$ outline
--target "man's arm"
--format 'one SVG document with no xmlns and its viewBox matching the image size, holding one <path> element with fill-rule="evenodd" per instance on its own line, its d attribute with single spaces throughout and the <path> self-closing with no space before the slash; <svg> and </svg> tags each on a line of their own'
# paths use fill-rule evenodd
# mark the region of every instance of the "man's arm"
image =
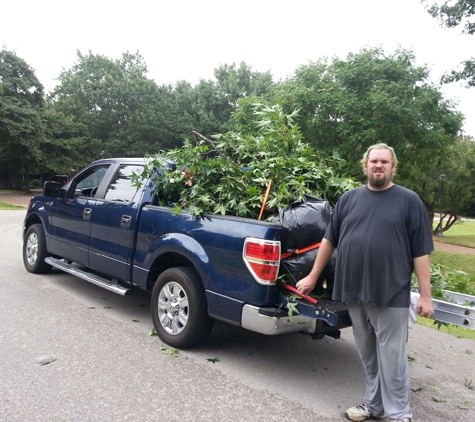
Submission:
<svg viewBox="0 0 475 422">
<path fill-rule="evenodd" d="M 433 304 L 431 291 L 430 272 L 430 266 L 429 255 L 425 255 L 420 257 L 414 258 L 414 265 L 415 271 L 419 286 L 420 296 L 417 305 L 417 314 L 423 317 L 429 318 L 434 312 L 434 308 Z"/>
<path fill-rule="evenodd" d="M 303 294 L 309 294 L 315 287 L 317 283 L 318 279 L 329 260 L 334 250 L 332 243 L 327 239 L 323 239 L 320 246 L 312 269 L 310 273 L 296 284 L 296 288 Z"/>
</svg>

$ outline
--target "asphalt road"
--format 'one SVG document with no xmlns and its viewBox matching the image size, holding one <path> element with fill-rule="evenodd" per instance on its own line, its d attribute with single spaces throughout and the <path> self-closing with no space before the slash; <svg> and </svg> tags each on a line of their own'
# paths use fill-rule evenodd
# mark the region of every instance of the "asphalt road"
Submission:
<svg viewBox="0 0 475 422">
<path fill-rule="evenodd" d="M 218 322 L 209 340 L 203 345 L 177 353 L 148 334 L 152 328 L 148 295 L 138 291 L 127 297 L 121 297 L 58 270 L 46 275 L 28 274 L 22 264 L 21 224 L 26 211 L 0 211 L 0 421 L 283 421 L 342 421 L 344 409 L 363 401 L 364 377 L 350 329 L 343 330 L 341 339 L 312 340 L 307 336 L 297 334 L 272 337 L 257 334 Z M 470 381 L 475 385 L 475 342 L 456 338 L 416 324 L 410 329 L 409 351 L 412 380 L 414 421 L 475 421 L 475 391 L 468 388 Z"/>
</svg>

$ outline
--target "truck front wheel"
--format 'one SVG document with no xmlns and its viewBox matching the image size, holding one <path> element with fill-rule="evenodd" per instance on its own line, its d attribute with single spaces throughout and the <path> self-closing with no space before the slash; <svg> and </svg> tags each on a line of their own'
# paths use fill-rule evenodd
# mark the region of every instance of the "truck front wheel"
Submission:
<svg viewBox="0 0 475 422">
<path fill-rule="evenodd" d="M 46 273 L 50 271 L 52 267 L 44 261 L 47 255 L 45 235 L 43 226 L 40 224 L 32 224 L 27 230 L 24 238 L 23 247 L 23 259 L 26 270 L 31 273 L 38 273 L 36 274 Z"/>
<path fill-rule="evenodd" d="M 204 288 L 197 272 L 193 268 L 185 267 L 175 267 L 164 271 L 158 278 L 152 292 L 151 306 L 153 323 L 156 331 L 161 340 L 172 347 L 179 348 L 191 347 L 205 340 L 211 332 L 215 320 L 208 315 Z"/>
</svg>

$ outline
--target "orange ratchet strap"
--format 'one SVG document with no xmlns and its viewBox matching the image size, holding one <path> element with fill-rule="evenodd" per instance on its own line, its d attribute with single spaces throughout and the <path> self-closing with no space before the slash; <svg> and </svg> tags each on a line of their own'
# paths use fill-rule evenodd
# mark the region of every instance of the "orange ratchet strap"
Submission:
<svg viewBox="0 0 475 422">
<path fill-rule="evenodd" d="M 293 255 L 298 255 L 306 252 L 320 247 L 321 243 L 321 242 L 314 244 L 309 246 L 302 249 L 296 249 L 292 252 L 285 253 L 281 254 L 281 259 L 284 259 L 289 257 Z"/>
</svg>

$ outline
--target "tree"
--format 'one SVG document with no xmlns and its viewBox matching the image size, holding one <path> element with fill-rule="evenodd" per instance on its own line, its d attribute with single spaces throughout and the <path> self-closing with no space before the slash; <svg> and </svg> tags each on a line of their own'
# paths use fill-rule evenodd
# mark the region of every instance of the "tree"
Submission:
<svg viewBox="0 0 475 422">
<path fill-rule="evenodd" d="M 475 0 L 450 0 L 446 1 L 441 5 L 434 3 L 430 0 L 430 4 L 426 8 L 429 14 L 439 20 L 441 26 L 451 28 L 463 25 L 463 33 L 470 35 L 475 34 Z M 454 70 L 442 77 L 442 82 L 449 83 L 456 81 L 465 81 L 467 87 L 475 87 L 475 59 L 473 57 L 461 63 L 461 70 Z M 429 0 L 422 0 L 423 3 L 429 3 Z"/>
<path fill-rule="evenodd" d="M 42 156 L 41 147 L 44 140 L 44 127 L 42 116 L 44 101 L 43 86 L 36 77 L 33 69 L 22 59 L 13 52 L 3 49 L 0 53 L 0 164 L 2 170 L 2 178 L 13 186 L 20 183 L 24 185 L 26 191 L 29 192 L 29 176 L 31 172 L 36 170 Z"/>
<path fill-rule="evenodd" d="M 280 85 L 274 92 L 274 101 L 281 101 L 286 111 L 299 109 L 297 121 L 301 127 L 305 140 L 327 155 L 332 155 L 335 150 L 347 163 L 345 168 L 349 174 L 364 180 L 364 176 L 359 162 L 365 150 L 374 143 L 384 142 L 394 147 L 400 159 L 399 175 L 402 181 L 408 175 L 411 168 L 423 168 L 429 166 L 445 147 L 455 142 L 462 123 L 462 115 L 454 110 L 453 103 L 444 99 L 437 87 L 428 81 L 429 72 L 426 67 L 414 66 L 415 59 L 412 53 L 404 50 L 398 50 L 389 56 L 380 48 L 362 50 L 356 54 L 350 53 L 345 60 L 335 58 L 330 64 L 326 58 L 298 68 L 293 77 Z"/>
<path fill-rule="evenodd" d="M 214 70 L 215 80 L 206 80 L 202 79 L 194 87 L 186 81 L 180 81 L 174 87 L 170 87 L 170 91 L 173 97 L 173 120 L 177 128 L 177 133 L 181 133 L 181 139 L 188 138 L 192 130 L 196 130 L 208 136 L 219 133 L 224 133 L 232 128 L 232 114 L 237 108 L 238 100 L 250 96 L 263 96 L 269 93 L 274 84 L 272 80 L 272 75 L 268 72 L 263 73 L 254 71 L 245 62 L 241 62 L 238 68 L 235 63 L 222 65 Z"/>
<path fill-rule="evenodd" d="M 271 72 L 257 72 L 252 70 L 252 68 L 242 61 L 237 69 L 235 62 L 230 65 L 224 64 L 214 70 L 214 75 L 217 81 L 218 88 L 221 93 L 227 100 L 234 110 L 236 108 L 238 100 L 243 97 L 254 96 L 258 97 L 268 95 L 270 88 L 274 85 Z"/>
<path fill-rule="evenodd" d="M 406 186 L 417 191 L 428 211 L 430 220 L 436 234 L 439 230 L 439 214 L 442 206 L 443 222 L 442 231 L 446 231 L 459 220 L 463 212 L 475 196 L 475 150 L 474 143 L 468 139 L 461 137 L 456 143 L 444 149 L 439 156 L 437 160 L 424 168 L 413 168 L 409 177 L 406 181 Z M 444 179 L 442 182 L 441 175 Z"/>
<path fill-rule="evenodd" d="M 235 110 L 237 99 L 249 92 L 260 93 L 270 89 L 272 78 L 270 74 L 255 72 L 243 62 L 237 69 L 235 64 L 222 66 L 214 71 L 217 80 L 201 80 L 195 87 L 185 81 L 179 81 L 174 85 L 157 86 L 154 81 L 147 78 L 147 68 L 143 58 L 139 53 L 134 54 L 126 53 L 118 60 L 113 60 L 101 55 L 84 55 L 78 52 L 77 61 L 70 70 L 63 70 L 59 78 L 60 84 L 54 91 L 52 96 L 56 110 L 67 116 L 73 116 L 82 129 L 82 137 L 88 140 L 89 146 L 87 156 L 91 159 L 114 155 L 125 156 L 153 154 L 161 150 L 170 149 L 182 145 L 184 139 L 190 138 L 192 131 L 197 130 L 209 136 L 228 130 L 231 113 Z"/>
<path fill-rule="evenodd" d="M 89 148 L 87 156 L 89 160 L 107 156 L 141 156 L 169 147 L 167 113 L 163 113 L 163 107 L 167 108 L 167 102 L 163 103 L 160 91 L 154 81 L 147 78 L 147 68 L 143 58 L 139 53 L 134 54 L 124 53 L 120 59 L 112 60 L 104 56 L 91 54 L 83 55 L 78 51 L 77 61 L 70 70 L 64 70 L 59 77 L 60 84 L 54 91 L 52 95 L 56 110 L 67 116 L 73 116 L 82 127 L 82 136 L 88 140 Z"/>
<path fill-rule="evenodd" d="M 67 116 L 55 109 L 54 104 L 47 100 L 42 117 L 44 128 L 44 142 L 41 148 L 43 157 L 40 164 L 40 168 L 43 173 L 48 175 L 61 174 L 68 174 L 68 175 L 86 165 L 90 162 L 87 152 L 89 145 L 87 141 L 82 135 L 81 127 L 71 115 Z"/>
</svg>

